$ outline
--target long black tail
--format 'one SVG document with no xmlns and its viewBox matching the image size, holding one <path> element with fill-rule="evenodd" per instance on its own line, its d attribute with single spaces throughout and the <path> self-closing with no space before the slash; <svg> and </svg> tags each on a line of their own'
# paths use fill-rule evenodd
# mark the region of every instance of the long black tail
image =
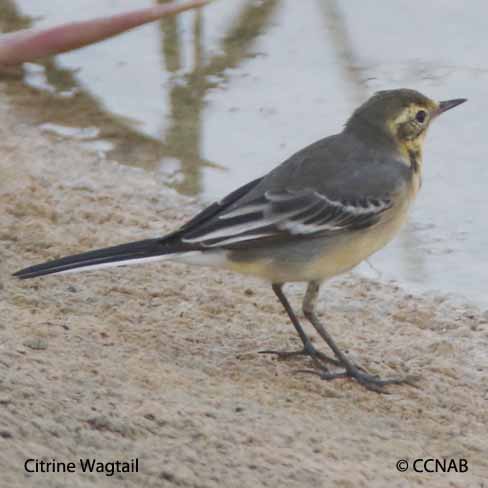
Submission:
<svg viewBox="0 0 488 488">
<path fill-rule="evenodd" d="M 114 266 L 138 260 L 148 260 L 160 258 L 166 255 L 185 251 L 184 246 L 175 239 L 161 238 L 159 239 L 149 239 L 92 251 L 80 254 L 65 257 L 29 267 L 16 272 L 14 275 L 20 279 L 26 279 L 51 274 L 64 272 L 80 268 L 95 268 L 107 266 Z"/>
</svg>

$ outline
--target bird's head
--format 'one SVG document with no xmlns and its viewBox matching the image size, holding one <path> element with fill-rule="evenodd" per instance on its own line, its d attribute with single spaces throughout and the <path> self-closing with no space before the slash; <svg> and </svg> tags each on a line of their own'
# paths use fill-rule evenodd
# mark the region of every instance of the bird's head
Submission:
<svg viewBox="0 0 488 488">
<path fill-rule="evenodd" d="M 404 156 L 408 157 L 413 152 L 420 155 L 426 132 L 432 120 L 442 113 L 466 101 L 466 99 L 456 99 L 447 101 L 437 102 L 414 90 L 408 89 L 396 89 L 398 90 L 379 91 L 356 110 L 346 124 L 346 130 L 350 130 L 365 138 L 365 142 L 371 141 L 371 143 L 389 140 Z"/>
</svg>

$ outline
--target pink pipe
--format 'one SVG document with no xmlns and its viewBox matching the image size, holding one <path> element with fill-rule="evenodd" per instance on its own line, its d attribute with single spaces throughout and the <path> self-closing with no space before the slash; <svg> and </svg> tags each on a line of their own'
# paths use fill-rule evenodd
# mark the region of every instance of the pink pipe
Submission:
<svg viewBox="0 0 488 488">
<path fill-rule="evenodd" d="M 203 7 L 210 0 L 191 0 L 184 3 L 171 3 L 137 10 L 112 16 L 85 21 L 69 23 L 47 29 L 27 29 L 14 32 L 8 34 L 0 35 L 0 65 L 12 65 L 30 61 L 50 55 L 77 49 L 100 41 L 141 25 L 157 20 L 163 17 L 177 14 L 186 10 Z"/>
</svg>

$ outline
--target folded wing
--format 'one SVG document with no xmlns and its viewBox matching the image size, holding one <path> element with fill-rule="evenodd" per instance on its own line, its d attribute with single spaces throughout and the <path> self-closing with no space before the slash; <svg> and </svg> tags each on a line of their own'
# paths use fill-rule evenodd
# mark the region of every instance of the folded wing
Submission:
<svg viewBox="0 0 488 488">
<path fill-rule="evenodd" d="M 258 198 L 243 205 L 224 210 L 200 225 L 187 228 L 181 237 L 182 242 L 207 248 L 235 248 L 269 239 L 284 237 L 301 237 L 356 230 L 374 225 L 381 219 L 383 213 L 392 207 L 392 201 L 385 197 L 378 199 L 365 198 L 354 200 L 334 200 L 323 194 L 311 189 L 300 191 L 266 192 Z"/>
</svg>

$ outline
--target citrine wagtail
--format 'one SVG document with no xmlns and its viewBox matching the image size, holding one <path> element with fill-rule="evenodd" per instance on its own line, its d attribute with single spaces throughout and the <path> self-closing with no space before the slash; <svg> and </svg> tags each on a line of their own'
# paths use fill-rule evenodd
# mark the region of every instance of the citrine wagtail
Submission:
<svg viewBox="0 0 488 488">
<path fill-rule="evenodd" d="M 351 269 L 384 246 L 395 236 L 406 219 L 408 210 L 422 184 L 422 146 L 429 125 L 438 115 L 462 103 L 466 99 L 456 99 L 438 103 L 411 89 L 379 91 L 356 110 L 348 120 L 342 132 L 320 140 L 296 153 L 266 175 L 251 181 L 205 209 L 177 230 L 166 236 L 129 243 L 54 260 L 18 271 L 15 276 L 25 279 L 44 275 L 166 259 L 186 263 L 221 267 L 267 280 L 288 314 L 303 344 L 303 349 L 294 353 L 267 351 L 284 357 L 295 354 L 311 356 L 321 379 L 353 378 L 368 389 L 383 393 L 385 384 L 408 382 L 408 378 L 384 380 L 369 374 L 355 365 L 341 352 L 314 312 L 321 282 Z M 308 282 L 303 304 L 304 315 L 333 352 L 336 359 L 330 358 L 315 348 L 307 337 L 283 291 L 283 284 L 289 282 Z M 333 363 L 342 370 L 331 372 L 326 363 Z"/>
</svg>

